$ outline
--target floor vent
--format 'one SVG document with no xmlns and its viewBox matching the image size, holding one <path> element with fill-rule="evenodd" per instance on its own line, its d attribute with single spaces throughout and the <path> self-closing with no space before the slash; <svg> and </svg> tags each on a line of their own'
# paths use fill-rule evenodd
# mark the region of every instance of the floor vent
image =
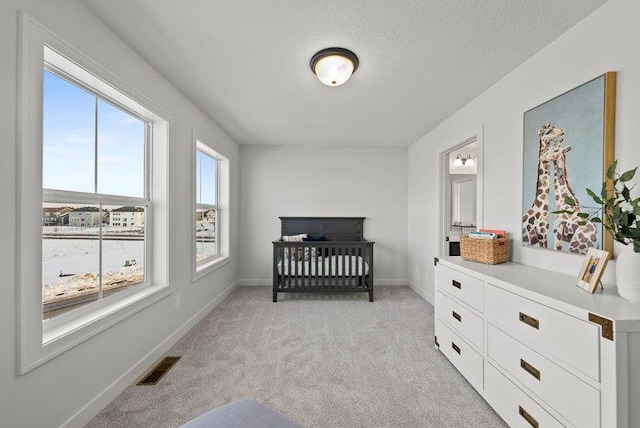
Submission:
<svg viewBox="0 0 640 428">
<path fill-rule="evenodd" d="M 181 357 L 165 357 L 146 375 L 136 384 L 139 385 L 153 385 L 157 384 L 160 380 L 173 366 Z"/>
</svg>

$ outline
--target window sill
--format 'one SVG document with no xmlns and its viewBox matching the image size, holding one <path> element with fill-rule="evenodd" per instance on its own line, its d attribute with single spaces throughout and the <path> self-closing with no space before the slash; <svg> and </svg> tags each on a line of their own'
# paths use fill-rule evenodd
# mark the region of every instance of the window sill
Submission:
<svg viewBox="0 0 640 428">
<path fill-rule="evenodd" d="M 192 283 L 215 271 L 230 263 L 230 256 L 222 256 L 200 266 L 196 266 L 193 276 Z"/>
<path fill-rule="evenodd" d="M 125 297 L 117 299 L 86 314 L 74 317 L 64 322 L 52 323 L 43 328 L 41 351 L 37 353 L 31 361 L 22 361 L 22 374 L 46 362 L 81 343 L 153 304 L 170 295 L 169 285 L 156 285 L 144 289 Z"/>
</svg>

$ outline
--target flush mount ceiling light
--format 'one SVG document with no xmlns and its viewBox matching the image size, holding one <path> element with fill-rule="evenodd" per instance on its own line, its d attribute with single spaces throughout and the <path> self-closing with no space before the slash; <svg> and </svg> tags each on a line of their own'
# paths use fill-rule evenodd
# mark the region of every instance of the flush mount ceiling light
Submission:
<svg viewBox="0 0 640 428">
<path fill-rule="evenodd" d="M 474 155 L 473 159 L 469 153 L 466 157 L 464 157 L 458 153 L 453 163 L 454 166 L 467 166 L 471 167 L 475 165 L 475 161 L 473 160 L 477 157 L 475 156 Z"/>
<path fill-rule="evenodd" d="M 334 47 L 321 50 L 311 57 L 310 65 L 311 69 L 322 83 L 328 86 L 338 86 L 344 84 L 357 69 L 359 64 L 358 57 L 348 49 Z"/>
</svg>

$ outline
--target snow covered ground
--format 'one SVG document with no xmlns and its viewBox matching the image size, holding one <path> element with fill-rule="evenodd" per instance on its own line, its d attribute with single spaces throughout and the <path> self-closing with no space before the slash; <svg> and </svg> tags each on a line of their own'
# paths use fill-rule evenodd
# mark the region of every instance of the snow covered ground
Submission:
<svg viewBox="0 0 640 428">
<path fill-rule="evenodd" d="M 43 302 L 50 302 L 97 292 L 99 265 L 99 239 L 75 239 L 42 239 L 42 284 Z M 107 290 L 139 283 L 144 280 L 144 267 L 145 263 L 144 250 L 145 242 L 141 240 L 113 239 L 104 239 L 102 243 L 103 289 Z M 198 254 L 212 254 L 215 242 L 198 242 Z"/>
<path fill-rule="evenodd" d="M 43 239 L 42 268 L 43 302 L 49 302 L 87 294 L 95 293 L 98 288 L 99 256 L 99 241 L 95 239 Z M 104 240 L 102 258 L 104 279 L 102 288 L 106 290 L 142 282 L 144 278 L 144 240 Z"/>
<path fill-rule="evenodd" d="M 99 267 L 99 241 L 95 239 L 43 239 L 42 268 L 42 279 L 43 285 L 50 284 L 60 279 L 60 273 L 67 274 L 83 275 L 87 273 L 98 273 Z M 103 247 L 102 261 L 104 272 L 116 271 L 125 266 L 127 261 L 135 260 L 137 268 L 142 268 L 144 264 L 144 240 L 103 240 Z"/>
</svg>

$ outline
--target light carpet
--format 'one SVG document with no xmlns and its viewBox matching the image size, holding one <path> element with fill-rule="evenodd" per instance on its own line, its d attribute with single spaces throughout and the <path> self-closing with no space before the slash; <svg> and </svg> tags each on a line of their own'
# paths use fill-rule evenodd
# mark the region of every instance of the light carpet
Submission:
<svg viewBox="0 0 640 428">
<path fill-rule="evenodd" d="M 87 427 L 176 427 L 213 408 L 243 398 L 251 398 L 308 427 L 505 427 L 503 421 L 434 346 L 434 312 L 432 307 L 408 287 L 376 287 L 374 303 L 369 303 L 365 292 L 349 295 L 279 294 L 279 303 L 273 303 L 271 289 L 267 287 L 239 287 L 176 344 L 167 354 L 183 357 L 156 386 L 130 386 L 89 423 Z"/>
</svg>

